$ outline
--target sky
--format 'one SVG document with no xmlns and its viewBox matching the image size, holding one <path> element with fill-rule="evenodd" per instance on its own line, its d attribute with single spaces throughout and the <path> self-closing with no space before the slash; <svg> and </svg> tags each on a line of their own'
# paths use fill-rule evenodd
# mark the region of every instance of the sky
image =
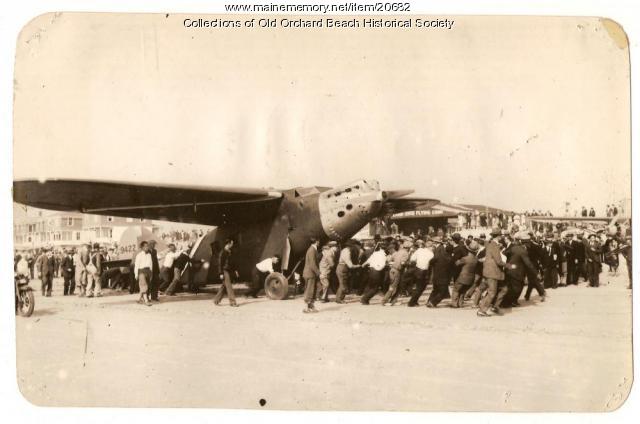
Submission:
<svg viewBox="0 0 640 424">
<path fill-rule="evenodd" d="M 603 215 L 605 205 L 631 196 L 629 68 L 628 49 L 612 26 L 597 18 L 457 17 L 452 30 L 402 29 L 196 29 L 183 27 L 183 19 L 214 16 L 62 13 L 39 16 L 25 27 L 18 38 L 14 83 L 14 178 L 71 178 L 240 187 L 338 186 L 360 178 L 378 180 L 383 189 L 415 189 L 417 194 L 447 202 L 481 204 L 520 211 L 538 209 L 561 213 L 567 200 L 573 209 L 593 206 Z"/>
</svg>

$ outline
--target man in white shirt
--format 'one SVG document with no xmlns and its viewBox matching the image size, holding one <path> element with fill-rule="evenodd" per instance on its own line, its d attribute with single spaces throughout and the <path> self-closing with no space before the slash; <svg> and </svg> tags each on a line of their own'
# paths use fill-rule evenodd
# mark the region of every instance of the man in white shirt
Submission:
<svg viewBox="0 0 640 424">
<path fill-rule="evenodd" d="M 369 305 L 370 300 L 378 291 L 384 278 L 385 268 L 387 264 L 387 258 L 386 253 L 381 243 L 378 243 L 375 247 L 374 251 L 371 255 L 365 262 L 362 267 L 369 267 L 369 273 L 365 290 L 361 298 L 361 303 L 364 305 Z"/>
<path fill-rule="evenodd" d="M 159 292 L 164 292 L 171 283 L 173 279 L 173 264 L 177 256 L 175 244 L 172 243 L 168 245 L 168 250 L 163 259 L 160 271 L 160 276 L 161 284 L 159 288 Z"/>
<path fill-rule="evenodd" d="M 416 285 L 408 304 L 409 307 L 413 307 L 418 306 L 418 302 L 421 295 L 422 295 L 428 284 L 429 270 L 430 263 L 434 256 L 432 249 L 432 241 L 425 242 L 421 239 L 416 242 L 418 247 L 410 257 L 410 262 L 415 263 L 414 276 Z"/>
<path fill-rule="evenodd" d="M 147 242 L 143 241 L 140 245 L 141 250 L 136 256 L 134 264 L 134 275 L 138 280 L 140 292 L 140 297 L 137 302 L 149 306 L 153 305 L 150 301 L 148 292 L 152 274 L 152 266 L 153 266 L 151 254 L 149 252 L 149 247 Z"/>
<path fill-rule="evenodd" d="M 275 255 L 271 257 L 261 261 L 255 266 L 253 274 L 253 284 L 247 293 L 247 297 L 257 298 L 260 291 L 264 286 L 265 280 L 267 276 L 275 271 L 274 266 L 280 263 L 280 255 Z"/>
</svg>

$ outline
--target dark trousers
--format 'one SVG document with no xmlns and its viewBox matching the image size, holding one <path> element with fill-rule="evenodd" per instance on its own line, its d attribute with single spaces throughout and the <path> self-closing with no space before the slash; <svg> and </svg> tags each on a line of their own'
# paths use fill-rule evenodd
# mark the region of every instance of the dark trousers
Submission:
<svg viewBox="0 0 640 424">
<path fill-rule="evenodd" d="M 257 297 L 259 292 L 263 289 L 266 277 L 270 274 L 267 272 L 262 272 L 258 270 L 258 269 L 254 267 L 252 278 L 252 284 L 247 293 L 247 296 L 253 297 Z"/>
<path fill-rule="evenodd" d="M 234 290 L 232 284 L 232 278 L 230 272 L 224 270 L 224 277 L 222 285 L 214 298 L 214 301 L 217 305 L 222 300 L 225 294 L 228 296 L 230 304 L 234 304 L 236 303 Z"/>
<path fill-rule="evenodd" d="M 558 284 L 558 270 L 556 266 L 550 266 L 552 267 L 545 268 L 543 273 L 544 283 L 544 288 L 557 288 Z"/>
<path fill-rule="evenodd" d="M 402 272 L 398 288 L 394 294 L 391 298 L 391 301 L 394 302 L 398 296 L 407 294 L 413 287 L 415 280 L 415 273 L 416 267 L 408 267 Z"/>
<path fill-rule="evenodd" d="M 595 262 L 587 262 L 587 272 L 589 284 L 590 287 L 599 287 L 599 276 L 601 269 L 601 263 L 593 261 Z"/>
<path fill-rule="evenodd" d="M 541 297 L 545 296 L 546 293 L 544 288 L 538 279 L 537 276 L 532 273 L 527 276 L 527 289 L 525 295 L 525 299 L 528 300 L 530 299 L 530 296 L 534 288 L 535 288 L 539 295 Z"/>
<path fill-rule="evenodd" d="M 450 297 L 449 290 L 449 280 L 445 281 L 437 281 L 433 283 L 433 289 L 427 302 L 436 307 L 442 300 Z"/>
<path fill-rule="evenodd" d="M 578 279 L 581 277 L 587 282 L 588 278 L 585 261 L 584 260 L 580 261 L 580 259 L 576 265 L 576 273 L 575 280 L 577 284 Z"/>
<path fill-rule="evenodd" d="M 43 274 L 41 280 L 41 285 L 42 295 L 45 296 L 49 296 L 51 295 L 52 287 L 53 275 L 51 274 Z"/>
<path fill-rule="evenodd" d="M 419 304 L 419 300 L 426 288 L 428 284 L 428 271 L 416 267 L 414 271 L 414 276 L 415 286 L 413 290 L 412 294 L 408 303 L 409 306 L 415 306 Z"/>
<path fill-rule="evenodd" d="M 73 275 L 65 272 L 63 275 L 64 280 L 64 284 L 63 295 L 72 295 L 74 294 L 75 286 L 75 281 Z"/>
<path fill-rule="evenodd" d="M 368 304 L 371 299 L 381 288 L 383 280 L 385 273 L 384 269 L 380 271 L 370 268 L 368 273 L 367 284 L 361 298 L 361 303 Z"/>
<path fill-rule="evenodd" d="M 158 295 L 160 283 L 160 278 L 159 273 L 153 273 L 152 276 L 149 286 L 149 295 L 152 300 L 156 300 L 158 299 Z"/>
<path fill-rule="evenodd" d="M 304 301 L 308 306 L 313 306 L 315 300 L 318 281 L 318 278 L 314 276 L 315 277 L 304 278 L 305 282 Z"/>
<path fill-rule="evenodd" d="M 577 269 L 576 264 L 574 259 L 568 259 L 567 262 L 567 267 L 566 284 L 577 284 Z"/>
<path fill-rule="evenodd" d="M 511 277 L 507 276 L 505 281 L 508 289 L 507 293 L 503 301 L 503 306 L 508 307 L 512 305 L 517 302 L 521 295 L 524 288 L 524 282 Z"/>
<path fill-rule="evenodd" d="M 336 301 L 343 301 L 345 297 L 346 293 L 348 289 L 349 269 L 346 264 L 338 264 L 336 269 L 336 273 L 338 280 L 339 286 L 336 295 Z"/>
</svg>

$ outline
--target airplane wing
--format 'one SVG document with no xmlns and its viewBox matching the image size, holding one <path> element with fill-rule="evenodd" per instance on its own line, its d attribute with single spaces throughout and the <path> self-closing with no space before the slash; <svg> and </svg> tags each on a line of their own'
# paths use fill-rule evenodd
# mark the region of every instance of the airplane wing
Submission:
<svg viewBox="0 0 640 424">
<path fill-rule="evenodd" d="M 13 194 L 15 202 L 39 208 L 61 211 L 74 211 L 92 214 L 147 219 L 152 219 L 208 225 L 219 225 L 254 221 L 275 216 L 283 193 L 256 189 L 243 189 L 215 187 L 148 184 L 139 184 L 85 180 L 64 180 L 52 179 L 43 181 L 31 180 L 14 181 Z"/>
<path fill-rule="evenodd" d="M 403 196 L 393 197 L 389 194 L 387 199 L 382 206 L 381 215 L 390 215 L 402 212 L 421 210 L 427 210 L 440 203 L 440 200 L 416 197 L 401 197 Z"/>
</svg>

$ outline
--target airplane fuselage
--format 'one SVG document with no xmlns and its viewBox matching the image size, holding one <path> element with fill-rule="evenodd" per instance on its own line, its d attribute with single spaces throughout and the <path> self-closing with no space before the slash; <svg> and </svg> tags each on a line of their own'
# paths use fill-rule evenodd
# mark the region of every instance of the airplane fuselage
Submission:
<svg viewBox="0 0 640 424">
<path fill-rule="evenodd" d="M 264 217 L 258 217 L 254 220 L 248 220 L 242 223 L 222 225 L 208 233 L 197 246 L 192 258 L 203 261 L 205 265 L 195 278 L 195 282 L 205 282 L 218 272 L 216 263 L 218 254 L 226 239 L 234 239 L 234 256 L 241 280 L 250 281 L 254 266 L 261 260 L 277 254 L 283 258 L 283 270 L 302 272 L 301 261 L 313 237 L 323 243 L 329 240 L 339 241 L 349 239 L 361 229 L 379 213 L 386 194 L 380 190 L 377 181 L 360 180 L 343 186 L 329 189 L 312 187 L 284 190 L 282 200 L 278 209 L 274 216 L 265 221 Z"/>
</svg>

